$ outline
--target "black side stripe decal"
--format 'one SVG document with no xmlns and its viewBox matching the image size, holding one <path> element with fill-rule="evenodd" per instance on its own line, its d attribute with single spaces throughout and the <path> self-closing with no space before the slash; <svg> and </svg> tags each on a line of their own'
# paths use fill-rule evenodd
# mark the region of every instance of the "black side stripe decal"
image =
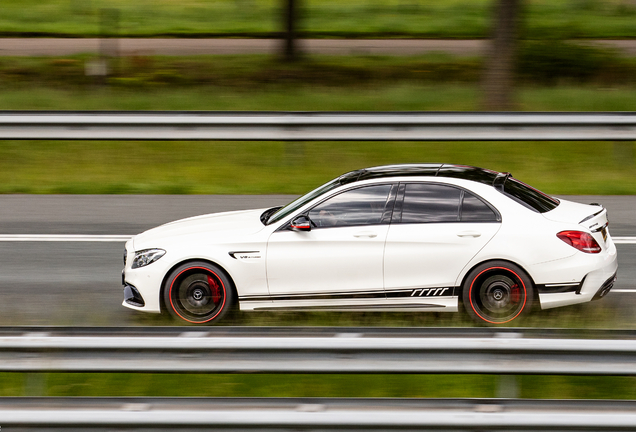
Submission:
<svg viewBox="0 0 636 432">
<path fill-rule="evenodd" d="M 387 291 L 381 290 L 356 292 L 336 293 L 313 293 L 291 294 L 256 296 L 240 296 L 239 299 L 245 301 L 275 301 L 298 300 L 316 300 L 359 299 L 369 299 L 374 298 L 378 299 L 408 297 L 451 297 L 455 295 L 456 287 L 440 287 L 438 288 L 412 288 Z"/>
<path fill-rule="evenodd" d="M 275 307 L 266 306 L 260 307 L 255 307 L 254 310 L 263 311 L 318 311 L 316 310 L 325 311 L 340 311 L 363 310 L 374 310 L 376 309 L 382 311 L 389 309 L 399 310 L 406 309 L 412 309 L 416 308 L 419 309 L 442 308 L 447 307 L 443 305 L 427 304 L 409 304 L 411 303 L 399 305 L 391 304 L 385 305 L 371 304 L 367 305 L 361 304 L 343 306 L 313 306 L 305 307 L 307 306 Z"/>
</svg>

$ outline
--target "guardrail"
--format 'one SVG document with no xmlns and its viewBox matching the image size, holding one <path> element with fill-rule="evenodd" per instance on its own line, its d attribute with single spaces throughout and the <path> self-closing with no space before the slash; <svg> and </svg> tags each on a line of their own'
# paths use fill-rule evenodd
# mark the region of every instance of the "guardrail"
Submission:
<svg viewBox="0 0 636 432">
<path fill-rule="evenodd" d="M 199 332 L 186 332 L 173 336 L 55 336 L 33 333 L 20 336 L 0 336 L 0 371 L 23 372 L 57 371 L 72 372 L 152 372 L 231 373 L 255 372 L 270 373 L 398 373 L 497 374 L 617 375 L 636 375 L 636 340 L 628 339 L 611 340 L 597 339 L 544 339 L 519 337 L 513 333 L 499 337 L 385 337 L 343 333 L 332 336 L 217 336 Z"/>
<path fill-rule="evenodd" d="M 28 379 L 43 390 L 43 375 L 32 372 L 155 372 L 178 373 L 407 373 L 494 374 L 623 375 L 636 376 L 636 333 L 632 331 L 460 328 L 266 328 L 242 327 L 186 328 L 182 327 L 115 328 L 0 327 L 0 372 L 29 372 Z M 284 431 L 291 430 L 434 430 L 583 431 L 591 430 L 620 431 L 633 430 L 636 423 L 636 401 L 480 399 L 348 399 L 306 398 L 21 398 L 0 398 L 0 426 L 53 430 L 83 430 L 87 428 L 213 428 L 217 430 L 255 429 Z M 517 385 L 513 376 L 500 378 L 499 389 L 514 395 Z"/>
<path fill-rule="evenodd" d="M 636 401 L 507 400 L 503 399 L 397 399 L 243 398 L 230 399 L 214 398 L 0 398 L 0 424 L 5 428 L 12 427 L 82 429 L 98 427 L 124 427 L 173 429 L 177 427 L 205 427 L 217 430 L 347 430 L 419 430 L 423 429 L 465 431 L 486 430 L 527 431 L 563 430 L 576 431 L 602 430 L 607 431 L 633 431 L 636 423 Z"/>
<path fill-rule="evenodd" d="M 0 139 L 65 140 L 242 140 L 307 141 L 312 140 L 341 141 L 468 141 L 525 140 L 529 141 L 548 140 L 636 140 L 636 112 L 557 113 L 478 113 L 402 112 L 380 113 L 332 112 L 61 112 L 0 112 Z"/>
</svg>

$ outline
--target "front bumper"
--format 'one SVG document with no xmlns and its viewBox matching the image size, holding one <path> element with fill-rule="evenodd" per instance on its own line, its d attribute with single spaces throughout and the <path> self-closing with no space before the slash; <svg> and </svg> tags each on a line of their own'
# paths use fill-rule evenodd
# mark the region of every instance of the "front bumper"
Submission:
<svg viewBox="0 0 636 432">
<path fill-rule="evenodd" d="M 145 306 L 145 302 L 142 296 L 137 289 L 137 288 L 132 285 L 128 284 L 124 284 L 124 305 L 128 305 L 133 306 L 138 308 L 142 308 Z"/>
</svg>

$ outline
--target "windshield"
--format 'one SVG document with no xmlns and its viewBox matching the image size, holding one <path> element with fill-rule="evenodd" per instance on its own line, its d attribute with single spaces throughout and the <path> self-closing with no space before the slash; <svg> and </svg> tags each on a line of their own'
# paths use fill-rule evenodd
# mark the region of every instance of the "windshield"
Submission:
<svg viewBox="0 0 636 432">
<path fill-rule="evenodd" d="M 278 221 L 286 217 L 317 197 L 340 186 L 340 179 L 338 178 L 323 185 L 309 193 L 299 198 L 287 205 L 283 207 L 269 217 L 265 224 L 268 225 Z"/>
</svg>

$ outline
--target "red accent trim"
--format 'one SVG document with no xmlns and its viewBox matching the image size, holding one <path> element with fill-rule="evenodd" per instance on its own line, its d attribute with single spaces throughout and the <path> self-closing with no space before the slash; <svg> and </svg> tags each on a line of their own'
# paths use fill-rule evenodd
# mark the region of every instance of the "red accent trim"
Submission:
<svg viewBox="0 0 636 432">
<path fill-rule="evenodd" d="M 311 227 L 308 225 L 291 225 L 290 227 L 293 229 L 297 229 L 302 230 L 310 229 Z"/>
<path fill-rule="evenodd" d="M 209 286 L 211 288 L 213 301 L 216 305 L 220 299 L 220 295 L 221 296 L 218 284 L 214 280 L 211 275 L 208 275 L 207 278 Z"/>
<path fill-rule="evenodd" d="M 504 324 L 509 322 L 516 318 L 520 313 L 524 310 L 527 298 L 527 291 L 524 283 L 521 277 L 511 270 L 507 268 L 503 267 L 491 267 L 493 268 L 488 268 L 479 273 L 472 281 L 469 290 L 469 298 L 471 307 L 476 315 L 480 318 L 486 322 L 493 324 Z M 524 302 L 519 312 L 513 317 L 506 321 L 501 322 L 497 322 L 491 321 L 483 317 L 478 313 L 473 304 L 472 293 L 472 289 L 475 281 L 485 272 L 498 269 L 505 270 L 515 275 L 520 282 L 523 289 L 524 298 Z"/>
<path fill-rule="evenodd" d="M 195 324 L 200 324 L 208 322 L 214 319 L 224 308 L 227 297 L 226 293 L 226 289 L 221 279 L 216 273 L 211 270 L 207 268 L 201 267 L 189 267 L 180 272 L 173 280 L 169 290 L 169 294 L 170 304 L 173 310 L 179 317 L 188 322 Z M 195 269 L 200 269 L 210 273 L 214 275 L 219 281 L 223 290 L 224 297 L 222 306 L 216 314 L 210 318 L 204 321 L 193 321 L 183 317 L 176 309 L 174 306 L 172 298 L 172 290 L 174 283 L 184 272 L 189 271 Z M 210 277 L 208 274 L 208 278 Z"/>
<path fill-rule="evenodd" d="M 511 297 L 513 302 L 519 302 L 520 298 L 520 291 L 519 286 L 520 285 L 516 284 L 511 287 Z"/>
</svg>

